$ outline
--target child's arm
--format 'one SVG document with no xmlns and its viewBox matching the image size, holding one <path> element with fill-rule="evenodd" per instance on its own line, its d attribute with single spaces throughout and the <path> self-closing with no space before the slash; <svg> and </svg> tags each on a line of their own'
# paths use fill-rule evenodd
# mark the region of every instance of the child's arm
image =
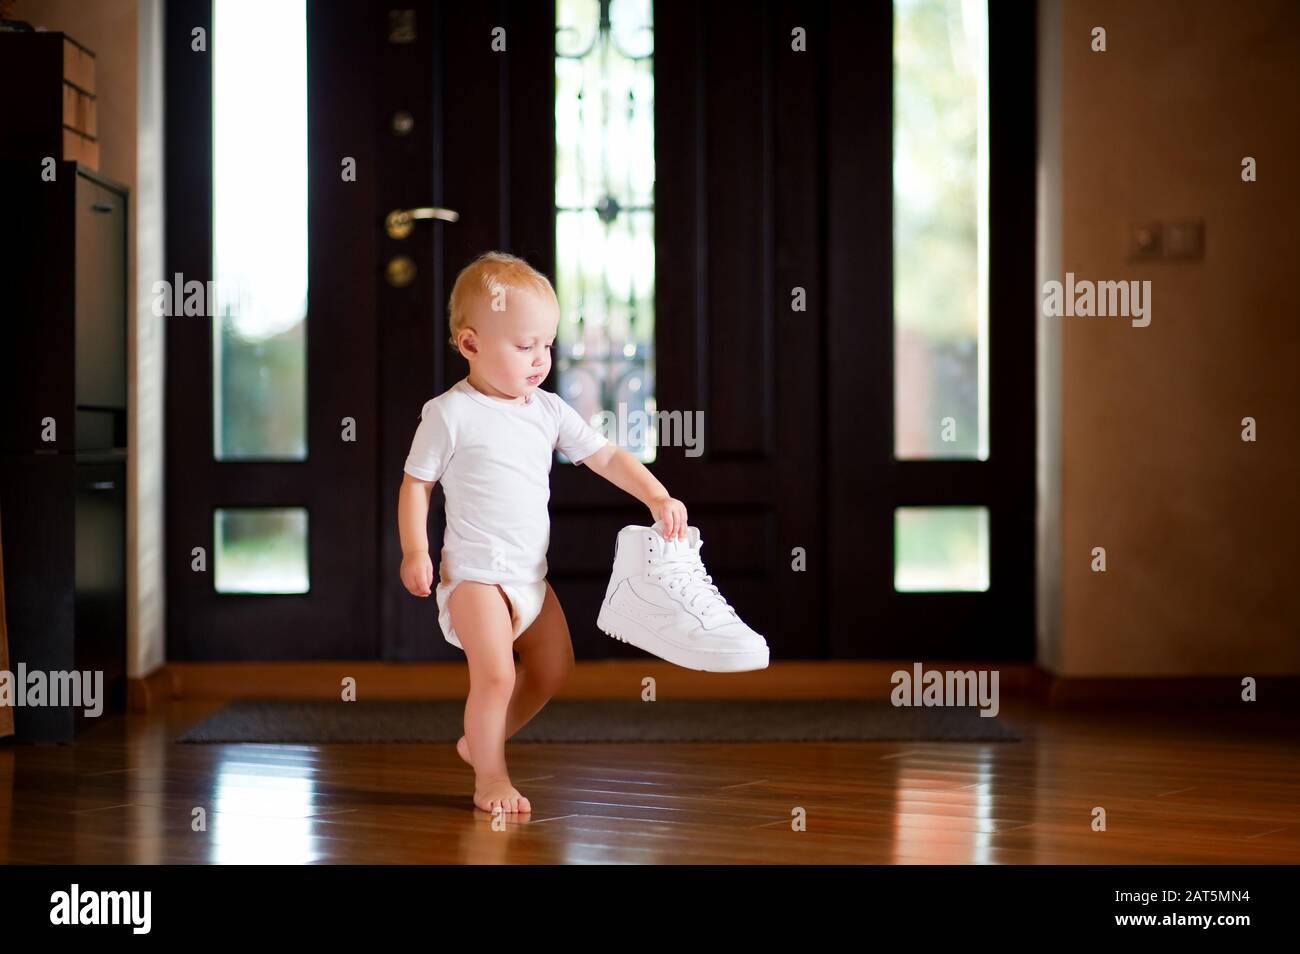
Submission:
<svg viewBox="0 0 1300 954">
<path fill-rule="evenodd" d="M 685 538 L 688 525 L 686 507 L 681 501 L 671 497 L 666 489 L 638 459 L 626 450 L 611 442 L 588 457 L 578 462 L 635 497 L 648 507 L 654 517 L 662 526 L 665 539 Z"/>
<path fill-rule="evenodd" d="M 426 597 L 430 595 L 433 578 L 433 568 L 428 548 L 427 525 L 429 504 L 434 482 L 421 480 L 406 472 L 399 492 L 398 515 L 399 533 L 403 554 L 400 575 L 403 583 L 413 595 Z"/>
</svg>

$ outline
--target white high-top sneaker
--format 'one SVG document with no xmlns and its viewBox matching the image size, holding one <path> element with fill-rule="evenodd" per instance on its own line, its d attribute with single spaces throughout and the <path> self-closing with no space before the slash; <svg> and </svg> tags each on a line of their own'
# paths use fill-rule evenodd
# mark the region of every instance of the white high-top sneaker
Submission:
<svg viewBox="0 0 1300 954">
<path fill-rule="evenodd" d="M 713 672 L 737 672 L 767 668 L 770 654 L 765 639 L 746 625 L 721 595 L 700 559 L 701 538 L 698 528 L 689 525 L 687 539 L 670 541 L 663 538 L 659 521 L 651 527 L 628 525 L 619 532 L 612 575 L 598 618 L 598 627 L 607 634 L 684 668 Z"/>
</svg>

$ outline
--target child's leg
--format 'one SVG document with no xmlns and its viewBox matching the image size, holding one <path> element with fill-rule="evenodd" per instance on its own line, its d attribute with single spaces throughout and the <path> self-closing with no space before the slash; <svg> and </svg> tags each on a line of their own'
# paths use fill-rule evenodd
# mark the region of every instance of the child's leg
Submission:
<svg viewBox="0 0 1300 954">
<path fill-rule="evenodd" d="M 547 581 L 544 602 L 537 618 L 515 641 L 514 648 L 521 658 L 517 666 L 514 690 L 506 715 L 506 739 L 510 738 L 539 712 L 565 682 L 575 663 L 567 620 L 555 594 Z M 463 735 L 457 744 L 457 751 L 466 762 L 474 764 Z"/>
<path fill-rule="evenodd" d="M 467 655 L 470 672 L 470 686 L 465 713 L 466 738 L 476 774 L 475 806 L 490 812 L 498 807 L 507 812 L 531 811 L 530 803 L 510 785 L 505 758 L 506 716 L 516 679 L 513 654 L 513 633 L 510 612 L 502 591 L 494 585 L 466 581 L 458 584 L 449 597 L 448 604 L 453 627 Z"/>
<path fill-rule="evenodd" d="M 574 667 L 574 655 L 566 618 L 555 594 L 547 581 L 545 598 L 539 616 L 516 641 L 514 647 L 520 657 L 514 688 L 506 719 L 506 737 L 510 738 L 539 712 L 561 687 Z"/>
</svg>

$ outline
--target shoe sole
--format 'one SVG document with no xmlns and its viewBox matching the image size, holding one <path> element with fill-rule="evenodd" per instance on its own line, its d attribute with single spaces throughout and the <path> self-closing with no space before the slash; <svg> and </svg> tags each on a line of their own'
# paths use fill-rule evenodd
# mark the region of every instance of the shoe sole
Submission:
<svg viewBox="0 0 1300 954">
<path fill-rule="evenodd" d="M 766 669 L 769 664 L 769 649 L 729 653 L 719 652 L 704 652 L 683 647 L 667 640 L 652 630 L 603 604 L 598 616 L 597 627 L 607 635 L 681 667 L 704 672 L 739 672 Z"/>
</svg>

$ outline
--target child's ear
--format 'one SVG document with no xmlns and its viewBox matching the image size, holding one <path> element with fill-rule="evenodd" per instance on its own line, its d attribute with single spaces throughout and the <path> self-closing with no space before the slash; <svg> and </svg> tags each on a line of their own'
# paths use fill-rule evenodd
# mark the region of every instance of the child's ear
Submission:
<svg viewBox="0 0 1300 954">
<path fill-rule="evenodd" d="M 477 344 L 473 332 L 469 330 L 464 330 L 460 336 L 458 349 L 463 355 L 467 357 L 467 353 L 477 355 Z"/>
</svg>

